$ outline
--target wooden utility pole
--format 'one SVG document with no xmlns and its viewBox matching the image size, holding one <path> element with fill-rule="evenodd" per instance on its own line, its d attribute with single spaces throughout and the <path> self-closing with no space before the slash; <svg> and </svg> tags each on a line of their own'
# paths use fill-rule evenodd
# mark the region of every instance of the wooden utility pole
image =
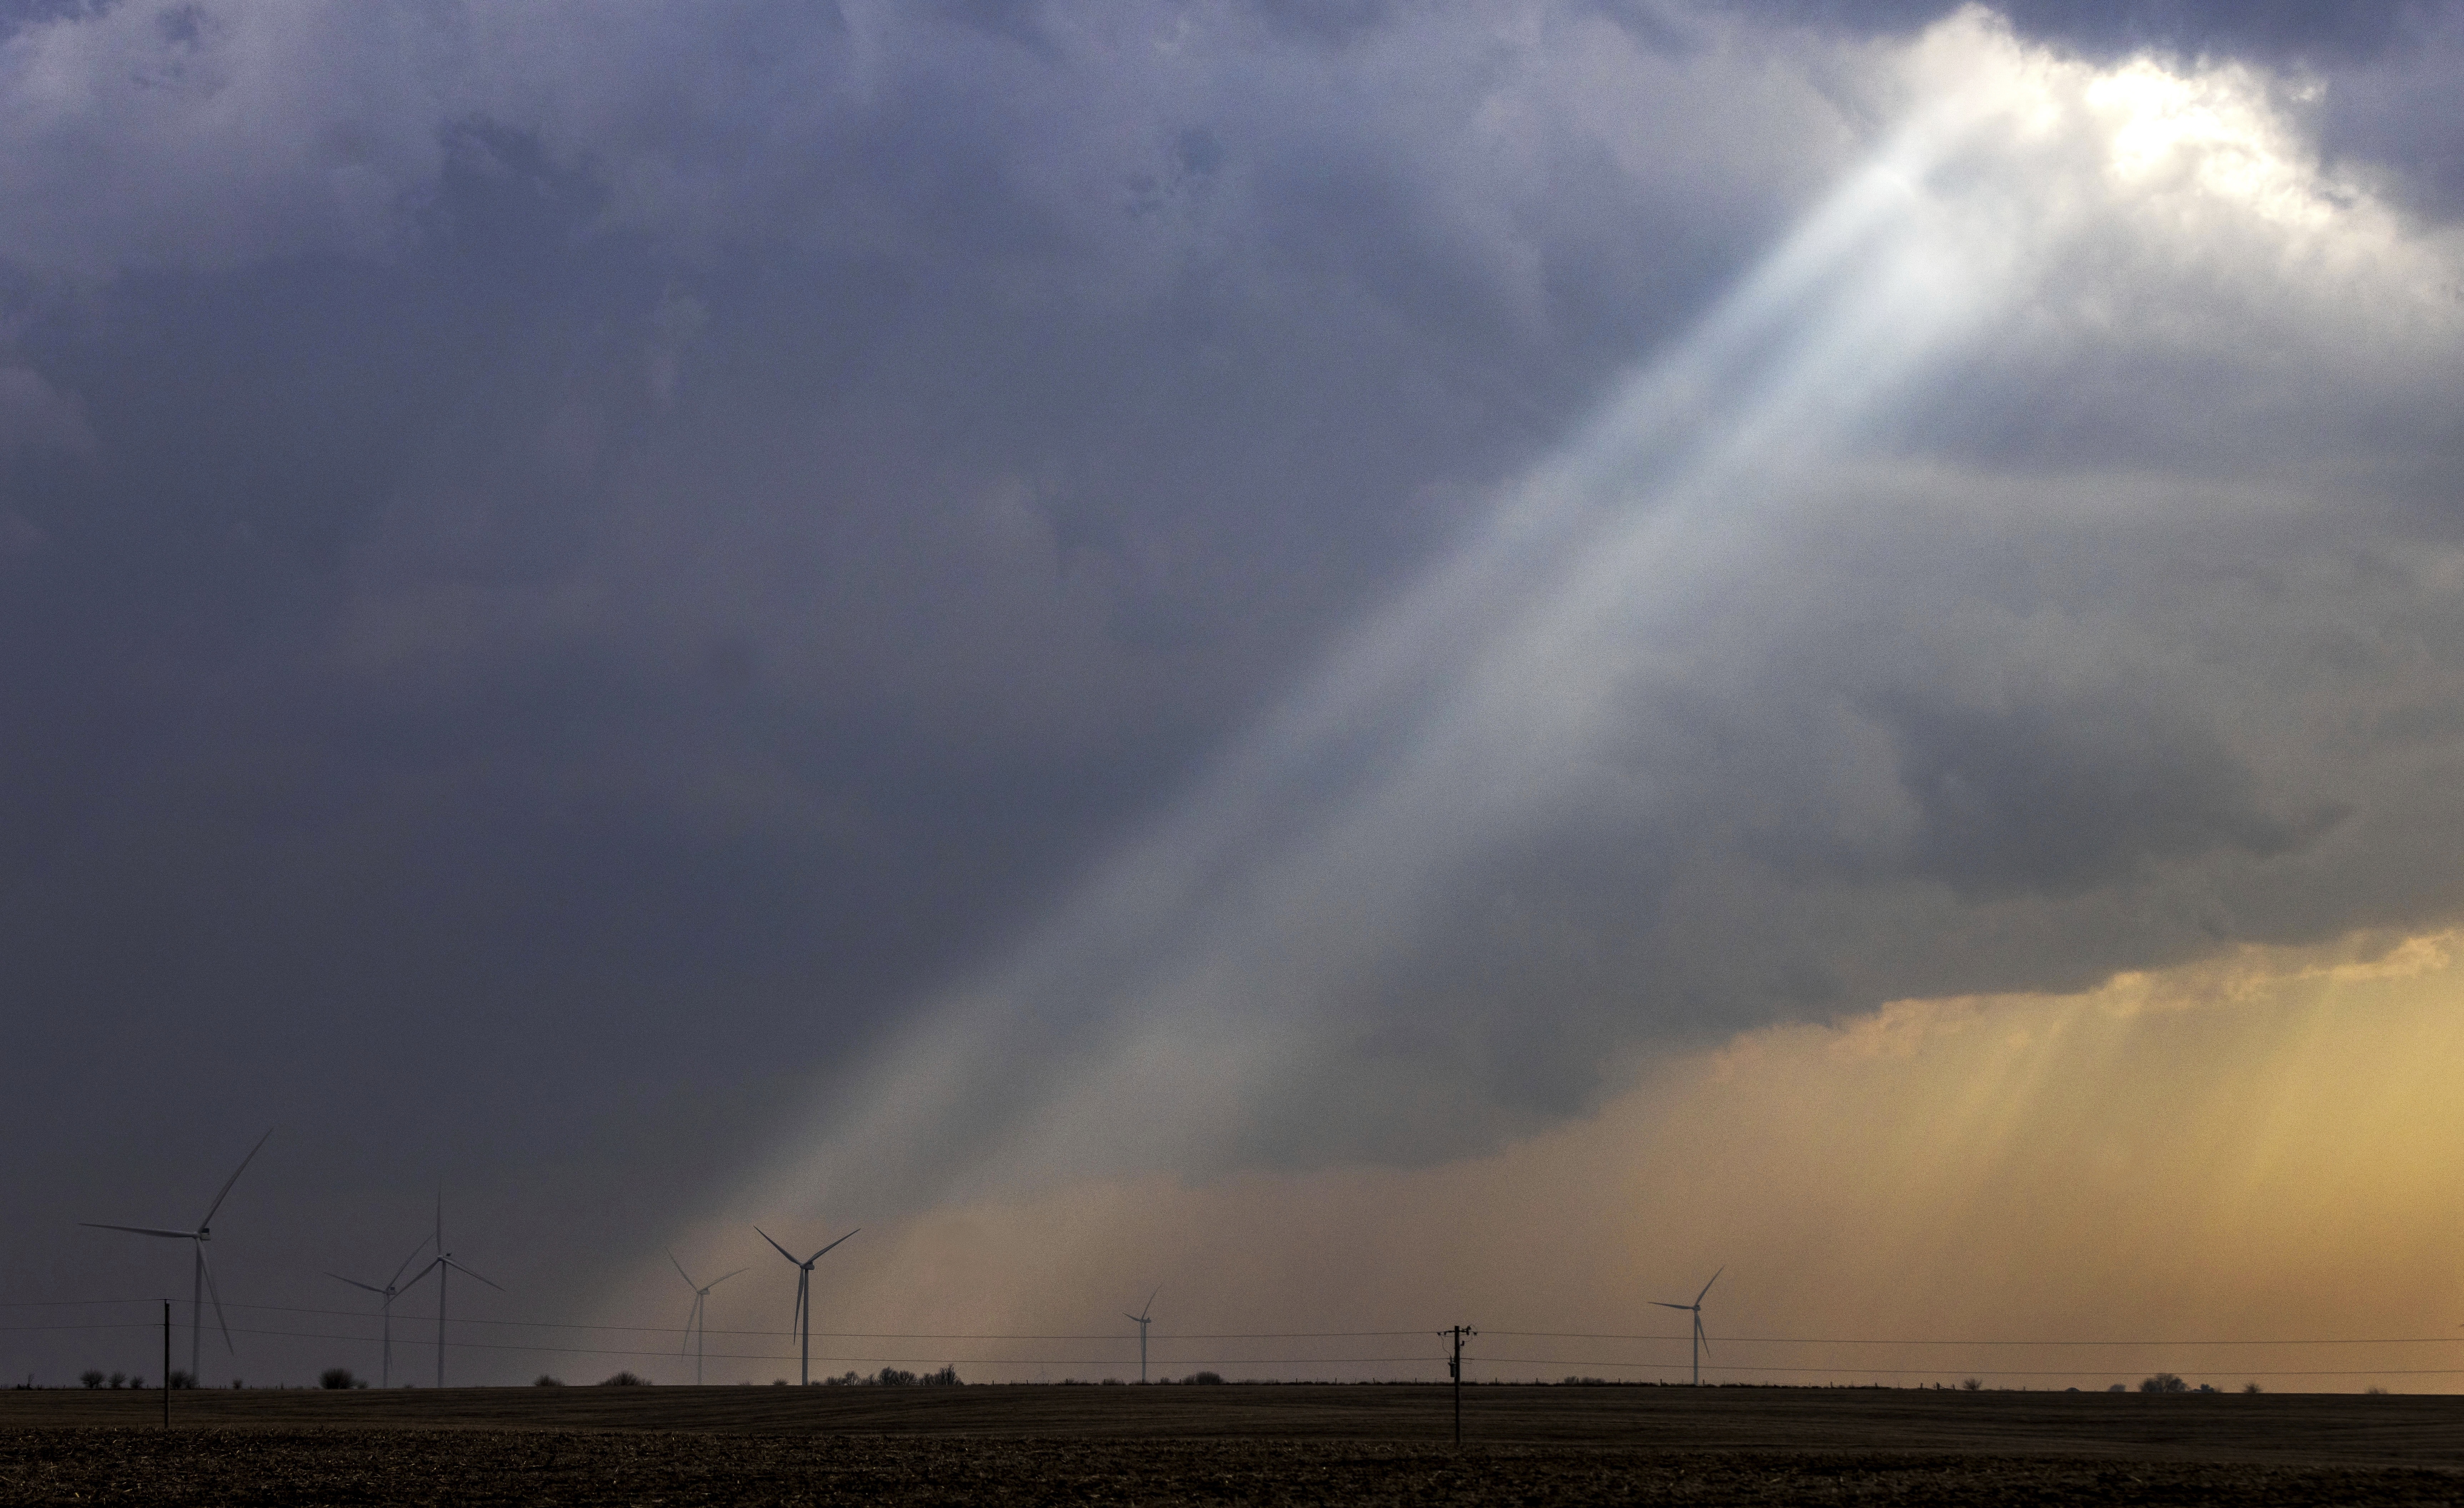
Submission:
<svg viewBox="0 0 2464 1508">
<path fill-rule="evenodd" d="M 1471 1326 L 1457 1324 L 1440 1335 L 1450 1340 L 1449 1374 L 1452 1382 L 1453 1403 L 1454 1441 L 1459 1447 L 1462 1441 L 1462 1353 L 1464 1341 L 1478 1333 Z"/>
<path fill-rule="evenodd" d="M 171 1383 L 170 1362 L 171 1354 L 171 1302 L 166 1298 L 163 1306 L 163 1427 L 167 1430 L 170 1427 L 170 1404 Z"/>
</svg>

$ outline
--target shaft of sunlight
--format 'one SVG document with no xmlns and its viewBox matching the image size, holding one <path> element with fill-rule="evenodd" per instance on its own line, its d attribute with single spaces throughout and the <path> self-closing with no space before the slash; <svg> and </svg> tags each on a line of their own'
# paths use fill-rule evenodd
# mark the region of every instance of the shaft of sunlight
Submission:
<svg viewBox="0 0 2464 1508">
<path fill-rule="evenodd" d="M 2010 296 L 2030 230 L 2025 188 L 1972 170 L 1977 153 L 2046 127 L 2042 81 L 2023 56 L 1944 86 L 1679 344 L 1633 373 L 1554 455 L 1504 495 L 1448 560 L 1327 654 L 1316 673 L 1197 779 L 1179 806 L 1123 849 L 1000 966 L 943 998 L 862 1076 L 840 1084 L 757 1186 L 767 1196 L 892 1209 L 1060 1178 L 1166 1168 L 1194 1172 L 1259 1156 L 1260 1127 L 1308 1085 L 1409 1128 L 1448 1092 L 1441 1046 L 1356 1052 L 1351 1010 L 1429 920 L 1434 898 L 1478 859 L 1550 825 L 1579 820 L 1583 793 L 1599 787 L 1597 744 L 1638 674 L 1683 648 L 1687 625 L 1715 595 L 1749 584 L 1753 544 L 1789 522 L 1793 499 L 1925 394 L 1925 376 L 1974 335 Z M 1380 1144 L 1399 1162 L 1446 1153 Z"/>
</svg>

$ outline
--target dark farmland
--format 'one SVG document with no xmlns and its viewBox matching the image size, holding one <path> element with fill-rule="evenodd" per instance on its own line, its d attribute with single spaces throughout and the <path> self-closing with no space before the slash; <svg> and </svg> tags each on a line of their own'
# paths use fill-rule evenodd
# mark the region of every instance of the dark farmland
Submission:
<svg viewBox="0 0 2464 1508">
<path fill-rule="evenodd" d="M 1465 1446 L 1451 1446 L 1449 1394 L 1434 1386 L 473 1388 L 376 1391 L 203 1390 L 174 1394 L 172 1431 L 159 1430 L 160 1393 L 49 1390 L 0 1392 L 0 1502 L 318 1503 L 1359 1502 L 2425 1503 L 2464 1501 L 2464 1399 L 2438 1396 L 2075 1394 L 1835 1389 L 1480 1386 L 1464 1389 Z"/>
</svg>

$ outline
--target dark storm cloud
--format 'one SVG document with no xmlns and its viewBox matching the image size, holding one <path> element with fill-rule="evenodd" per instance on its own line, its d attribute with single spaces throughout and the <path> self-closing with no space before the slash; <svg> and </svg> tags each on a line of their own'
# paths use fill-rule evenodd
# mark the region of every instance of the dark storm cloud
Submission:
<svg viewBox="0 0 2464 1508">
<path fill-rule="evenodd" d="M 746 5 L 668 13 L 128 6 L 14 12 L 0 100 L 0 664 L 12 706 L 0 739 L 12 1106 L 61 1137 L 11 1166 L 41 1209 L 8 1254 L 18 1283 L 149 1285 L 149 1253 L 72 1231 L 73 1219 L 166 1219 L 269 1120 L 283 1125 L 227 1222 L 237 1290 L 315 1281 L 335 1242 L 391 1235 L 441 1176 L 517 1285 L 737 1165 L 816 1066 L 854 1059 L 907 1003 L 1001 942 L 1273 691 L 1360 602 L 1406 578 L 1489 483 L 1545 444 L 1608 371 L 1670 329 L 1825 170 L 1817 149 L 1732 177 L 1715 139 L 1641 168 L 1595 132 L 1543 121 L 1473 155 L 1428 148 L 1478 134 L 1482 90 L 1542 88 L 1445 28 L 1370 58 L 1379 100 L 1322 47 L 1343 16 L 1224 12 L 1169 53 L 1176 18 L 979 6 L 860 11 Z M 1776 104 L 1812 125 L 1821 102 L 1783 89 Z"/>
<path fill-rule="evenodd" d="M 2196 55 L 2331 61 L 2372 58 L 2410 39 L 2423 19 L 2446 8 L 2436 0 L 2365 0 L 2361 3 L 2320 6 L 2282 0 L 2013 0 L 1991 8 L 2011 20 L 2022 34 L 2109 57 L 2149 48 Z M 1736 8 L 1743 13 L 1784 16 L 1844 29 L 1904 32 L 1919 30 L 1959 11 L 1968 0 L 1781 0 Z"/>
<path fill-rule="evenodd" d="M 1869 143 L 1839 79 L 1879 65 L 1719 15 L 1331 4 L 1153 8 L 738 5 L 698 8 L 19 7 L 0 18 L 0 883 L 14 1031 L 4 1087 L 30 1122 L 65 1129 L 9 1164 L 43 1211 L 9 1237 L 16 1281 L 152 1281 L 142 1253 L 63 1243 L 67 1220 L 168 1218 L 271 1119 L 255 1271 L 311 1282 L 340 1238 L 386 1234 L 444 1174 L 535 1294 L 583 1247 L 613 1252 L 753 1157 L 816 1076 L 852 1079 L 920 999 L 991 971 L 1320 660 L 1326 644 L 1442 559 L 1498 485 L 1568 440 L 1629 365 L 1673 341 Z M 1442 1156 L 1582 1108 L 1638 1047 L 1931 989 L 2060 986 L 2215 944 L 2424 919 L 2456 898 L 2413 871 L 2443 819 L 2428 774 L 2373 792 L 2266 728 L 2271 676 L 2292 664 L 2304 718 L 2384 722 L 2443 760 L 2450 689 L 2320 605 L 2342 599 L 2381 628 L 2439 600 L 2401 546 L 2445 536 L 2439 508 L 2365 475 L 2366 533 L 2326 576 L 2325 486 L 2277 498 L 2291 523 L 2239 541 L 2228 572 L 2197 537 L 1959 511 L 1956 495 L 2100 466 L 2200 477 L 2297 447 L 2348 461 L 2366 428 L 2443 479 L 2442 374 L 2342 385 L 2350 349 L 2191 277 L 2145 295 L 2199 339 L 2066 345 L 2143 284 L 2121 275 L 2048 293 L 2047 316 L 1889 427 L 1892 446 L 1939 467 L 1774 534 L 1762 584 L 1712 599 L 1677 663 L 1657 630 L 1612 646 L 1639 665 L 1562 810 L 1470 853 L 1368 954 L 1297 942 L 1280 982 L 1332 1022 L 1323 1052 L 1191 1164 Z M 1372 718 L 1240 852 L 1272 853 L 1395 754 Z M 1089 992 L 1026 1024 L 1065 1059 L 1101 1014 Z M 2260 647 L 2237 676 L 2183 672 L 2167 646 Z M 2339 653 L 2387 706 L 2311 698 Z M 2349 403 L 2248 357 L 2275 340 Z"/>
</svg>

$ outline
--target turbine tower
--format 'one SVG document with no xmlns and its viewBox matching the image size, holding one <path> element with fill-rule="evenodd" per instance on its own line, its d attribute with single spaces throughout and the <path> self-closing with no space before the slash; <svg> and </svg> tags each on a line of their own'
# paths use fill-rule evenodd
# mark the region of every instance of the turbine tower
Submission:
<svg viewBox="0 0 2464 1508">
<path fill-rule="evenodd" d="M 215 1196 L 194 1231 L 134 1227 L 87 1222 L 88 1227 L 173 1239 L 186 1239 L 192 1243 L 191 1365 L 188 1372 L 192 1383 L 199 1381 L 202 1309 L 206 1298 L 210 1296 L 227 1348 L 236 1355 L 206 1256 L 206 1244 L 210 1238 L 210 1222 L 247 1166 L 273 1133 L 270 1127 L 245 1157 Z"/>
<path fill-rule="evenodd" d="M 441 1190 L 437 1202 L 436 1223 L 433 1240 L 438 1253 L 401 1288 L 405 1292 L 433 1271 L 439 1277 L 436 1356 L 436 1386 L 441 1389 L 445 1385 L 445 1366 L 448 1278 L 454 1270 L 501 1292 L 501 1287 L 459 1262 L 442 1243 Z"/>
<path fill-rule="evenodd" d="M 757 1226 L 756 1231 L 785 1258 L 800 1269 L 795 1308 L 795 1330 L 801 1337 L 800 1386 L 809 1386 L 810 1317 L 809 1286 L 813 1267 L 820 1257 L 856 1233 L 861 1228 L 850 1231 L 813 1253 L 811 1257 L 800 1260 Z"/>
<path fill-rule="evenodd" d="M 1700 1386 L 1700 1356 L 1708 1349 L 1701 1316 L 1703 1298 L 1725 1269 L 1724 1264 L 1698 1294 L 1697 1297 L 1690 1305 L 1653 1300 L 1654 1305 L 1690 1313 L 1692 1318 L 1691 1336 L 1693 1346 L 1693 1386 Z"/>
<path fill-rule="evenodd" d="M 1125 1317 L 1139 1325 L 1140 1354 L 1140 1384 L 1147 1384 L 1148 1336 L 1153 1299 L 1159 1292 L 1159 1287 L 1151 1294 L 1149 1299 L 1139 1313 L 1133 1315 L 1125 1313 Z"/>
<path fill-rule="evenodd" d="M 671 1250 L 668 1253 L 679 1274 L 693 1291 L 694 1297 L 689 1316 L 686 1337 L 688 1343 L 693 1344 L 696 1364 L 695 1384 L 700 1386 L 703 1381 L 703 1352 L 706 1342 L 706 1298 L 713 1288 L 746 1270 L 735 1270 L 715 1279 L 709 1285 L 696 1285 Z"/>
<path fill-rule="evenodd" d="M 328 1271 L 327 1275 L 349 1285 L 380 1296 L 383 1331 L 383 1342 L 380 1387 L 389 1387 L 390 1351 L 390 1307 L 392 1302 L 407 1285 L 401 1282 L 402 1274 L 428 1245 L 429 1238 L 423 1237 L 383 1287 L 367 1284 Z"/>
</svg>

